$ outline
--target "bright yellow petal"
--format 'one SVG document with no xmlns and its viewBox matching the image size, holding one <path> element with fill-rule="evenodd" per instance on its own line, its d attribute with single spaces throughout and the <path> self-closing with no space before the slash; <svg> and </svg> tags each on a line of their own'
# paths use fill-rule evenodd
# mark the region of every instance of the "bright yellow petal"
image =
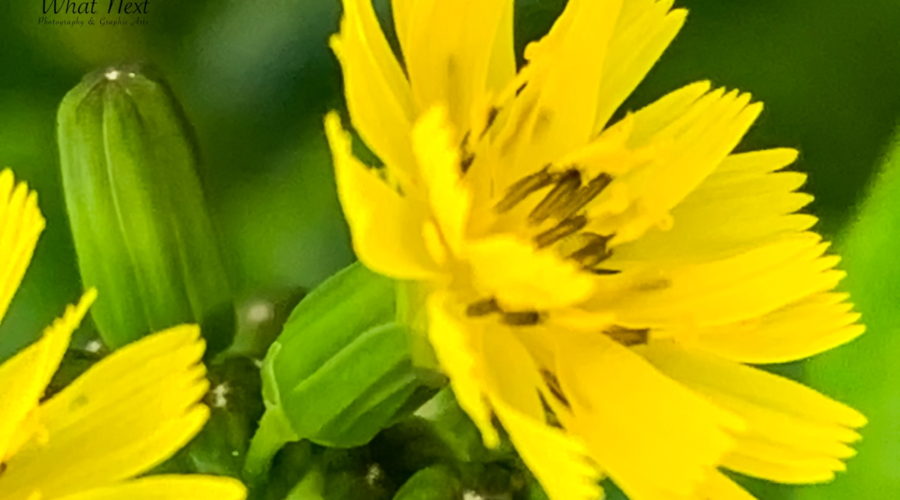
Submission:
<svg viewBox="0 0 900 500">
<path fill-rule="evenodd" d="M 246 491 L 243 485 L 238 481 L 230 478 L 196 475 L 186 476 L 167 475 L 163 476 L 152 476 L 106 487 L 89 490 L 51 500 L 189 500 L 243 500 L 246 496 Z"/>
<path fill-rule="evenodd" d="M 16 453 L 21 446 L 36 429 L 33 425 L 24 426 L 26 419 L 37 409 L 39 401 L 63 357 L 73 332 L 77 328 L 96 296 L 96 292 L 90 289 L 81 299 L 77 305 L 68 307 L 62 317 L 54 321 L 52 325 L 44 330 L 42 338 L 0 366 L 0 385 L 3 389 L 3 396 L 0 400 L 0 463 Z M 0 475 L 0 488 L 4 483 Z"/>
<path fill-rule="evenodd" d="M 756 500 L 754 496 L 750 494 L 722 473 L 717 472 L 711 475 L 699 490 L 696 500 Z"/>
<path fill-rule="evenodd" d="M 768 314 L 738 323 L 706 328 L 691 328 L 685 331 L 671 333 L 684 344 L 733 361 L 758 364 L 767 363 L 781 363 L 802 359 L 826 351 L 853 340 L 865 331 L 865 326 L 858 323 L 861 315 L 853 311 L 846 294 L 832 293 L 819 293 Z"/>
<path fill-rule="evenodd" d="M 602 335 L 565 335 L 561 333 L 557 375 L 571 408 L 571 417 L 562 419 L 563 426 L 583 439 L 597 463 L 632 500 L 652 500 L 690 498 L 733 444 L 728 432 L 741 428 L 740 421 L 664 375 L 631 350 Z"/>
<path fill-rule="evenodd" d="M 359 259 L 372 270 L 398 279 L 425 279 L 433 276 L 437 269 L 437 265 L 425 243 L 423 235 L 426 214 L 396 192 L 373 171 L 353 157 L 349 135 L 342 128 L 338 116 L 332 112 L 326 119 L 326 131 L 334 159 L 338 192 L 344 212 L 352 233 L 354 248 Z"/>
<path fill-rule="evenodd" d="M 539 481 L 551 500 L 595 500 L 603 497 L 602 490 L 599 485 L 600 475 L 597 469 L 587 458 L 589 454 L 585 446 L 562 430 L 552 427 L 545 423 L 526 416 L 499 400 L 494 406 L 498 417 L 506 430 L 519 455 Z"/>
<path fill-rule="evenodd" d="M 845 274 L 833 268 L 840 259 L 823 255 L 828 247 L 814 233 L 800 233 L 732 257 L 704 263 L 670 268 L 656 266 L 651 263 L 636 269 L 623 268 L 622 274 L 605 277 L 597 283 L 589 307 L 596 312 L 610 312 L 616 314 L 616 323 L 631 328 L 671 328 L 690 331 L 692 327 L 717 326 L 743 321 L 770 313 L 813 294 L 832 290 Z"/>
<path fill-rule="evenodd" d="M 21 282 L 31 258 L 39 236 L 45 226 L 45 221 L 37 205 L 37 194 L 29 189 L 25 182 L 16 183 L 12 171 L 6 168 L 0 174 L 0 319 L 3 318 L 12 299 Z"/>
<path fill-rule="evenodd" d="M 605 62 L 602 82 L 600 88 L 595 130 L 602 129 L 615 111 L 640 82 L 671 42 L 684 24 L 687 13 L 684 9 L 672 10 L 673 0 L 630 0 L 623 3 L 621 13 L 611 40 L 608 55 Z"/>
<path fill-rule="evenodd" d="M 854 410 L 794 381 L 753 368 L 680 348 L 674 342 L 660 341 L 641 348 L 641 353 L 663 372 L 690 387 L 717 405 L 739 415 L 746 423 L 746 430 L 737 436 L 735 449 L 723 459 L 723 465 L 741 473 L 786 483 L 805 483 L 826 481 L 833 478 L 835 472 L 844 469 L 843 460 L 855 453 L 847 444 L 860 438 L 853 429 L 866 424 L 866 418 Z"/>
<path fill-rule="evenodd" d="M 163 461 L 188 442 L 201 428 L 208 417 L 208 409 L 199 403 L 208 387 L 201 359 L 205 346 L 196 326 L 184 325 L 151 335 L 116 352 L 96 364 L 64 390 L 40 407 L 37 417 L 45 429 L 41 437 L 26 444 L 7 464 L 7 468 L 0 480 L 0 489 L 14 497 L 38 489 L 47 499 L 97 487 L 107 486 L 142 473 Z"/>
<path fill-rule="evenodd" d="M 450 384 L 460 406 L 469 416 L 479 429 L 487 447 L 496 447 L 499 443 L 499 435 L 493 425 L 491 409 L 484 396 L 484 368 L 481 364 L 482 354 L 476 350 L 479 344 L 478 337 L 484 334 L 475 324 L 467 325 L 459 315 L 454 313 L 453 299 L 439 292 L 430 296 L 427 303 L 429 328 L 428 335 L 438 361 L 450 380 Z"/>
<path fill-rule="evenodd" d="M 490 388 L 490 400 L 499 420 L 503 425 L 521 458 L 539 481 L 552 500 L 594 500 L 603 496 L 599 485 L 600 473 L 590 460 L 587 448 L 575 437 L 547 424 L 544 408 L 539 397 L 539 388 L 545 385 L 537 365 L 513 332 L 497 324 L 483 338 L 486 379 L 483 383 Z"/>
<path fill-rule="evenodd" d="M 371 0 L 343 0 L 344 16 L 342 20 L 340 34 L 332 37 L 331 45 L 341 64 L 348 108 L 354 126 L 368 146 L 375 152 L 388 167 L 391 176 L 404 184 L 404 188 L 411 189 L 416 180 L 409 176 L 413 163 L 409 139 L 409 133 L 416 116 L 407 81 L 379 25 Z"/>
<path fill-rule="evenodd" d="M 526 57 L 529 61 L 529 78 L 527 84 L 515 101 L 518 110 L 514 109 L 499 140 L 515 142 L 516 146 L 514 154 L 502 160 L 508 165 L 505 169 L 513 179 L 529 174 L 589 141 L 595 131 L 596 115 L 600 99 L 600 88 L 610 42 L 623 0 L 571 0 L 547 36 L 527 48 Z"/>
<path fill-rule="evenodd" d="M 417 109 L 422 111 L 436 105 L 448 108 L 450 121 L 460 133 L 471 128 L 475 114 L 487 114 L 487 109 L 473 109 L 484 102 L 483 94 L 500 91 L 515 75 L 512 28 L 513 0 L 423 0 L 413 2 L 394 1 L 394 14 L 398 34 Z"/>
<path fill-rule="evenodd" d="M 750 96 L 733 91 L 727 93 L 722 89 L 703 94 L 707 84 L 695 84 L 678 91 L 635 113 L 632 118 L 634 123 L 629 147 L 634 148 L 651 148 L 654 152 L 651 160 L 644 167 L 632 169 L 617 179 L 593 202 L 589 213 L 595 220 L 589 227 L 600 234 L 616 234 L 611 244 L 618 245 L 635 240 L 653 227 L 671 224 L 670 211 L 695 189 L 715 170 L 735 147 L 762 111 L 761 103 L 750 104 Z M 631 199 L 626 210 L 622 210 L 618 198 L 623 191 Z"/>
<path fill-rule="evenodd" d="M 644 262 L 672 264 L 702 261 L 727 257 L 773 241 L 785 235 L 809 229 L 817 221 L 812 215 L 792 213 L 808 204 L 813 199 L 808 194 L 795 192 L 803 183 L 806 176 L 796 172 L 772 172 L 791 164 L 796 158 L 797 152 L 790 149 L 775 149 L 734 155 L 727 157 L 716 170 L 672 210 L 672 228 L 652 230 L 637 240 L 617 247 L 609 265 L 614 266 L 639 265 Z"/>
<path fill-rule="evenodd" d="M 467 259 L 471 265 L 476 287 L 486 298 L 494 296 L 505 310 L 543 310 L 570 305 L 586 298 L 593 288 L 594 277 L 580 269 L 574 262 L 563 260 L 551 251 L 535 251 L 533 245 L 511 236 L 496 236 L 491 238 L 472 242 L 467 246 Z"/>
<path fill-rule="evenodd" d="M 427 199 L 444 241 L 454 254 L 461 252 L 468 214 L 469 202 L 468 193 L 461 181 L 461 174 L 458 151 L 453 139 L 452 127 L 446 120 L 446 115 L 443 108 L 433 108 L 418 121 L 412 133 L 413 146 L 416 158 L 428 191 Z"/>
</svg>

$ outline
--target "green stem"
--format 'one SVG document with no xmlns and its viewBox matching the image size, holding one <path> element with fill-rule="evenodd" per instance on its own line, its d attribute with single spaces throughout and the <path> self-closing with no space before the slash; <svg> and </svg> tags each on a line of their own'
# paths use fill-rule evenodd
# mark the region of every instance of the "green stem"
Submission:
<svg viewBox="0 0 900 500">
<path fill-rule="evenodd" d="M 280 407 L 269 407 L 260 421 L 259 426 L 251 441 L 243 471 L 243 478 L 249 487 L 254 488 L 260 484 L 268 473 L 275 455 L 285 444 L 299 439 L 289 424 Z"/>
</svg>

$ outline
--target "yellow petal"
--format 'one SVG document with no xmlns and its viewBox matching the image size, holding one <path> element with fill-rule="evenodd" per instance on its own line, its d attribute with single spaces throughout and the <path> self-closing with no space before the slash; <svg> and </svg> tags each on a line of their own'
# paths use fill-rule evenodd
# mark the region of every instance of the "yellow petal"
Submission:
<svg viewBox="0 0 900 500">
<path fill-rule="evenodd" d="M 671 10 L 673 0 L 632 0 L 623 2 L 622 10 L 609 46 L 609 52 L 604 65 L 602 82 L 600 88 L 595 130 L 601 130 L 615 111 L 640 82 L 671 42 L 683 26 L 687 12 L 683 9 Z"/>
<path fill-rule="evenodd" d="M 7 168 L 0 173 L 0 319 L 2 319 L 24 275 L 31 258 L 39 236 L 45 226 L 45 221 L 37 205 L 37 193 L 29 190 L 26 182 L 16 183 L 12 171 Z"/>
<path fill-rule="evenodd" d="M 428 335 L 436 356 L 442 368 L 449 378 L 452 389 L 460 406 L 469 416 L 479 429 L 487 447 L 496 447 L 499 443 L 499 435 L 493 425 L 491 409 L 484 396 L 484 367 L 482 363 L 482 353 L 476 350 L 479 343 L 478 337 L 484 334 L 475 323 L 466 323 L 456 312 L 452 298 L 442 293 L 434 293 L 428 299 Z"/>
<path fill-rule="evenodd" d="M 487 109 L 477 110 L 472 108 L 484 101 L 482 94 L 499 92 L 514 76 L 515 68 L 513 47 L 512 24 L 513 0 L 459 0 L 451 2 L 440 0 L 422 0 L 413 2 L 395 0 L 393 9 L 399 38 L 417 109 L 424 110 L 436 105 L 448 108 L 450 121 L 460 133 L 473 127 L 473 115 L 487 113 Z"/>
<path fill-rule="evenodd" d="M 672 333 L 685 345 L 709 352 L 732 361 L 760 364 L 765 363 L 781 363 L 805 358 L 829 350 L 852 340 L 865 332 L 865 326 L 858 323 L 861 314 L 852 311 L 852 304 L 846 301 L 847 295 L 835 293 L 819 293 L 763 316 L 738 323 L 706 328 L 694 328 L 688 331 Z"/>
<path fill-rule="evenodd" d="M 540 41 L 530 45 L 526 51 L 530 75 L 527 85 L 516 100 L 515 106 L 526 109 L 528 113 L 512 110 L 515 119 L 508 120 L 506 131 L 500 136 L 516 142 L 515 155 L 506 160 L 514 179 L 532 172 L 587 142 L 595 131 L 596 115 L 601 97 L 600 91 L 609 45 L 623 0 L 571 0 L 546 37 Z"/>
<path fill-rule="evenodd" d="M 37 417 L 46 430 L 42 439 L 29 442 L 7 463 L 7 468 L 0 480 L 0 489 L 14 497 L 38 488 L 45 497 L 53 497 L 113 484 L 144 472 L 166 459 L 183 446 L 199 431 L 208 417 L 208 408 L 198 403 L 208 388 L 204 367 L 199 363 L 205 346 L 195 325 L 184 325 L 151 335 L 116 352 L 96 364 L 64 390 L 40 407 Z"/>
<path fill-rule="evenodd" d="M 598 483 L 600 475 L 596 467 L 587 459 L 588 449 L 576 439 L 562 431 L 543 422 L 526 416 L 498 400 L 494 406 L 498 416 L 520 456 L 538 480 L 551 500 L 594 500 L 604 497 Z"/>
<path fill-rule="evenodd" d="M 600 474 L 596 467 L 591 463 L 587 449 L 577 438 L 547 424 L 544 409 L 539 396 L 539 388 L 545 385 L 538 368 L 531 356 L 517 338 L 516 333 L 500 325 L 495 325 L 483 338 L 486 379 L 483 383 L 490 388 L 490 400 L 499 420 L 503 425 L 521 458 L 539 481 L 552 500 L 593 500 L 603 496 L 599 484 Z"/>
<path fill-rule="evenodd" d="M 718 500 L 756 500 L 754 496 L 750 494 L 722 473 L 716 472 L 710 476 L 704 484 L 699 490 L 696 500 L 707 500 L 711 499 Z"/>
<path fill-rule="evenodd" d="M 618 275 L 605 277 L 595 285 L 595 293 L 591 300 L 591 309 L 598 312 L 614 312 L 619 325 L 634 328 L 652 327 L 688 330 L 694 327 L 716 326 L 743 321 L 769 313 L 815 293 L 832 290 L 845 273 L 833 269 L 839 259 L 833 256 L 822 256 L 828 247 L 814 233 L 799 233 L 732 257 L 703 263 L 665 268 L 649 263 L 641 268 L 625 269 Z"/>
<path fill-rule="evenodd" d="M 661 341 L 652 343 L 640 349 L 641 353 L 663 372 L 690 387 L 717 405 L 740 416 L 746 423 L 745 431 L 737 435 L 735 449 L 723 459 L 723 465 L 741 473 L 787 483 L 803 483 L 827 481 L 833 477 L 835 472 L 844 468 L 842 460 L 855 453 L 846 445 L 860 437 L 853 429 L 866 424 L 865 417 L 854 410 L 794 381 L 746 366 L 716 358 L 710 355 L 680 348 L 673 342 Z"/>
<path fill-rule="evenodd" d="M 416 115 L 407 81 L 379 25 L 371 0 L 343 0 L 344 16 L 341 22 L 340 34 L 332 37 L 331 46 L 340 61 L 343 72 L 345 94 L 353 125 L 366 143 L 388 167 L 391 176 L 403 184 L 405 189 L 411 189 L 417 181 L 410 174 L 413 164 L 409 138 L 409 132 Z"/>
<path fill-rule="evenodd" d="M 332 112 L 326 119 L 326 130 L 333 156 L 339 197 L 353 237 L 353 245 L 359 259 L 372 270 L 398 279 L 423 279 L 433 277 L 438 267 L 424 241 L 423 234 L 426 214 L 392 189 L 370 169 L 356 159 L 351 150 L 350 137 L 342 128 L 338 116 Z"/>
<path fill-rule="evenodd" d="M 485 297 L 494 297 L 506 310 L 543 310 L 566 306 L 583 300 L 592 290 L 594 278 L 571 261 L 563 260 L 550 251 L 536 251 L 533 245 L 511 236 L 497 236 L 472 242 L 467 247 L 467 257 L 472 269 L 476 286 Z"/>
<path fill-rule="evenodd" d="M 196 475 L 164 475 L 143 478 L 111 486 L 89 490 L 61 497 L 53 500 L 182 500 L 186 499 L 197 500 L 243 500 L 246 496 L 245 487 L 238 481 L 230 478 Z"/>
<path fill-rule="evenodd" d="M 446 114 L 442 107 L 430 109 L 418 122 L 413 131 L 413 144 L 415 155 L 428 191 L 427 199 L 444 241 L 453 253 L 457 254 L 461 252 L 469 206 L 468 192 L 461 182 L 461 174 L 458 151 L 453 141 L 452 128 L 446 120 Z"/>
<path fill-rule="evenodd" d="M 68 346 L 73 331 L 77 328 L 96 296 L 95 290 L 88 290 L 76 305 L 68 307 L 62 317 L 54 321 L 52 325 L 44 330 L 42 338 L 1 365 L 0 366 L 0 385 L 3 389 L 3 396 L 0 400 L 0 462 L 7 460 L 10 456 L 15 454 L 22 445 L 37 429 L 32 425 L 24 426 L 27 417 L 37 409 L 39 401 L 57 368 Z M 4 484 L 2 475 L 0 477 L 0 488 Z"/>
<path fill-rule="evenodd" d="M 771 172 L 791 164 L 798 154 L 789 148 L 731 155 L 702 183 L 671 211 L 673 226 L 665 230 L 654 228 L 637 240 L 617 247 L 609 265 L 627 266 L 648 262 L 671 264 L 702 261 L 727 257 L 773 241 L 787 234 L 808 230 L 817 221 L 812 215 L 792 213 L 811 202 L 812 197 L 795 191 L 805 181 L 805 175 L 795 172 Z"/>
<path fill-rule="evenodd" d="M 740 421 L 661 373 L 634 352 L 603 335 L 566 335 L 561 334 L 557 373 L 563 390 L 571 406 L 571 417 L 562 420 L 563 426 L 583 439 L 597 463 L 632 500 L 653 500 L 690 497 L 709 475 L 732 444 L 729 432 L 741 427 Z"/>
<path fill-rule="evenodd" d="M 651 228 L 670 218 L 669 212 L 714 171 L 734 148 L 762 111 L 761 103 L 750 104 L 750 96 L 735 91 L 727 93 L 721 89 L 697 97 L 697 92 L 705 89 L 705 83 L 677 91 L 633 115 L 634 122 L 630 148 L 655 148 L 653 158 L 643 167 L 633 169 L 615 180 L 608 189 L 597 198 L 589 210 L 595 220 L 591 228 L 602 234 L 616 234 L 611 244 L 617 245 L 636 240 Z M 612 198 L 626 189 L 631 200 L 626 211 L 621 211 L 618 202 Z"/>
</svg>

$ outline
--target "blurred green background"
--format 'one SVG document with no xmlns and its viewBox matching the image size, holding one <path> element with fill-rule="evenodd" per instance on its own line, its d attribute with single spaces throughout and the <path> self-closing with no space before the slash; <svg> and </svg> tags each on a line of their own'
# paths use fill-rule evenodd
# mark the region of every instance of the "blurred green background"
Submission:
<svg viewBox="0 0 900 500">
<path fill-rule="evenodd" d="M 25 282 L 0 330 L 0 360 L 28 342 L 81 291 L 63 203 L 55 137 L 55 112 L 60 99 L 87 72 L 116 63 L 143 62 L 154 65 L 169 81 L 195 127 L 203 160 L 201 176 L 239 297 L 286 297 L 313 286 L 353 259 L 335 193 L 320 121 L 326 110 L 341 106 L 340 75 L 326 42 L 337 26 L 340 9 L 337 0 L 200 1 L 150 0 L 147 26 L 40 26 L 41 0 L 21 0 L 0 5 L 0 159 L 0 165 L 9 166 L 38 190 L 48 224 Z M 848 222 L 886 148 L 900 112 L 900 3 L 895 0 L 756 0 L 678 0 L 691 11 L 686 28 L 625 107 L 636 108 L 687 82 L 708 78 L 717 84 L 749 90 L 768 107 L 741 149 L 789 145 L 803 151 L 797 168 L 811 174 L 807 189 L 817 197 L 811 210 L 822 218 L 819 230 L 834 238 Z M 519 46 L 545 31 L 564 4 L 564 0 L 518 0 L 517 42 Z M 878 375 L 877 369 L 844 362 L 842 383 L 820 388 L 867 409 L 854 393 L 853 386 Z M 856 498 L 827 492 L 855 493 L 849 489 L 813 488 L 808 498 Z M 783 497 L 789 489 L 754 485 L 767 498 Z M 879 331 L 871 331 L 862 349 L 879 349 Z M 803 366 L 787 368 L 794 376 L 803 376 Z M 859 495 L 863 498 L 894 498 L 882 490 L 878 496 Z M 842 350 L 828 356 L 840 365 Z M 387 1 L 377 1 L 382 12 L 388 12 Z"/>
</svg>

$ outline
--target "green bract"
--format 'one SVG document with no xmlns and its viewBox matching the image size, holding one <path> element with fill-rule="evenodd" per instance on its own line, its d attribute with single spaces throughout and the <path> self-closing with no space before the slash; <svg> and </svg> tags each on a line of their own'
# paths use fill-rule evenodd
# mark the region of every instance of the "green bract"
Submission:
<svg viewBox="0 0 900 500">
<path fill-rule="evenodd" d="M 394 500 L 455 500 L 464 498 L 464 491 L 458 476 L 450 467 L 439 465 L 422 469 L 415 473 L 399 490 L 394 496 Z"/>
<path fill-rule="evenodd" d="M 183 322 L 201 322 L 211 353 L 221 350 L 232 342 L 234 317 L 229 286 L 197 174 L 197 154 L 190 139 L 190 130 L 178 104 L 163 84 L 133 69 L 112 69 L 91 74 L 65 96 L 58 113 L 58 135 L 66 202 L 84 286 L 97 288 L 101 295 L 91 312 L 104 341 L 114 349 L 149 333 Z"/>
<path fill-rule="evenodd" d="M 354 264 L 335 275 L 305 298 L 294 311 L 284 326 L 282 333 L 269 350 L 262 367 L 263 388 L 266 410 L 253 443 L 245 471 L 249 479 L 255 479 L 264 472 L 271 455 L 286 442 L 306 439 L 321 445 L 345 448 L 363 445 L 407 410 L 413 410 L 431 391 L 423 382 L 411 360 L 408 328 L 396 321 L 394 282 L 369 271 L 359 264 Z"/>
</svg>

